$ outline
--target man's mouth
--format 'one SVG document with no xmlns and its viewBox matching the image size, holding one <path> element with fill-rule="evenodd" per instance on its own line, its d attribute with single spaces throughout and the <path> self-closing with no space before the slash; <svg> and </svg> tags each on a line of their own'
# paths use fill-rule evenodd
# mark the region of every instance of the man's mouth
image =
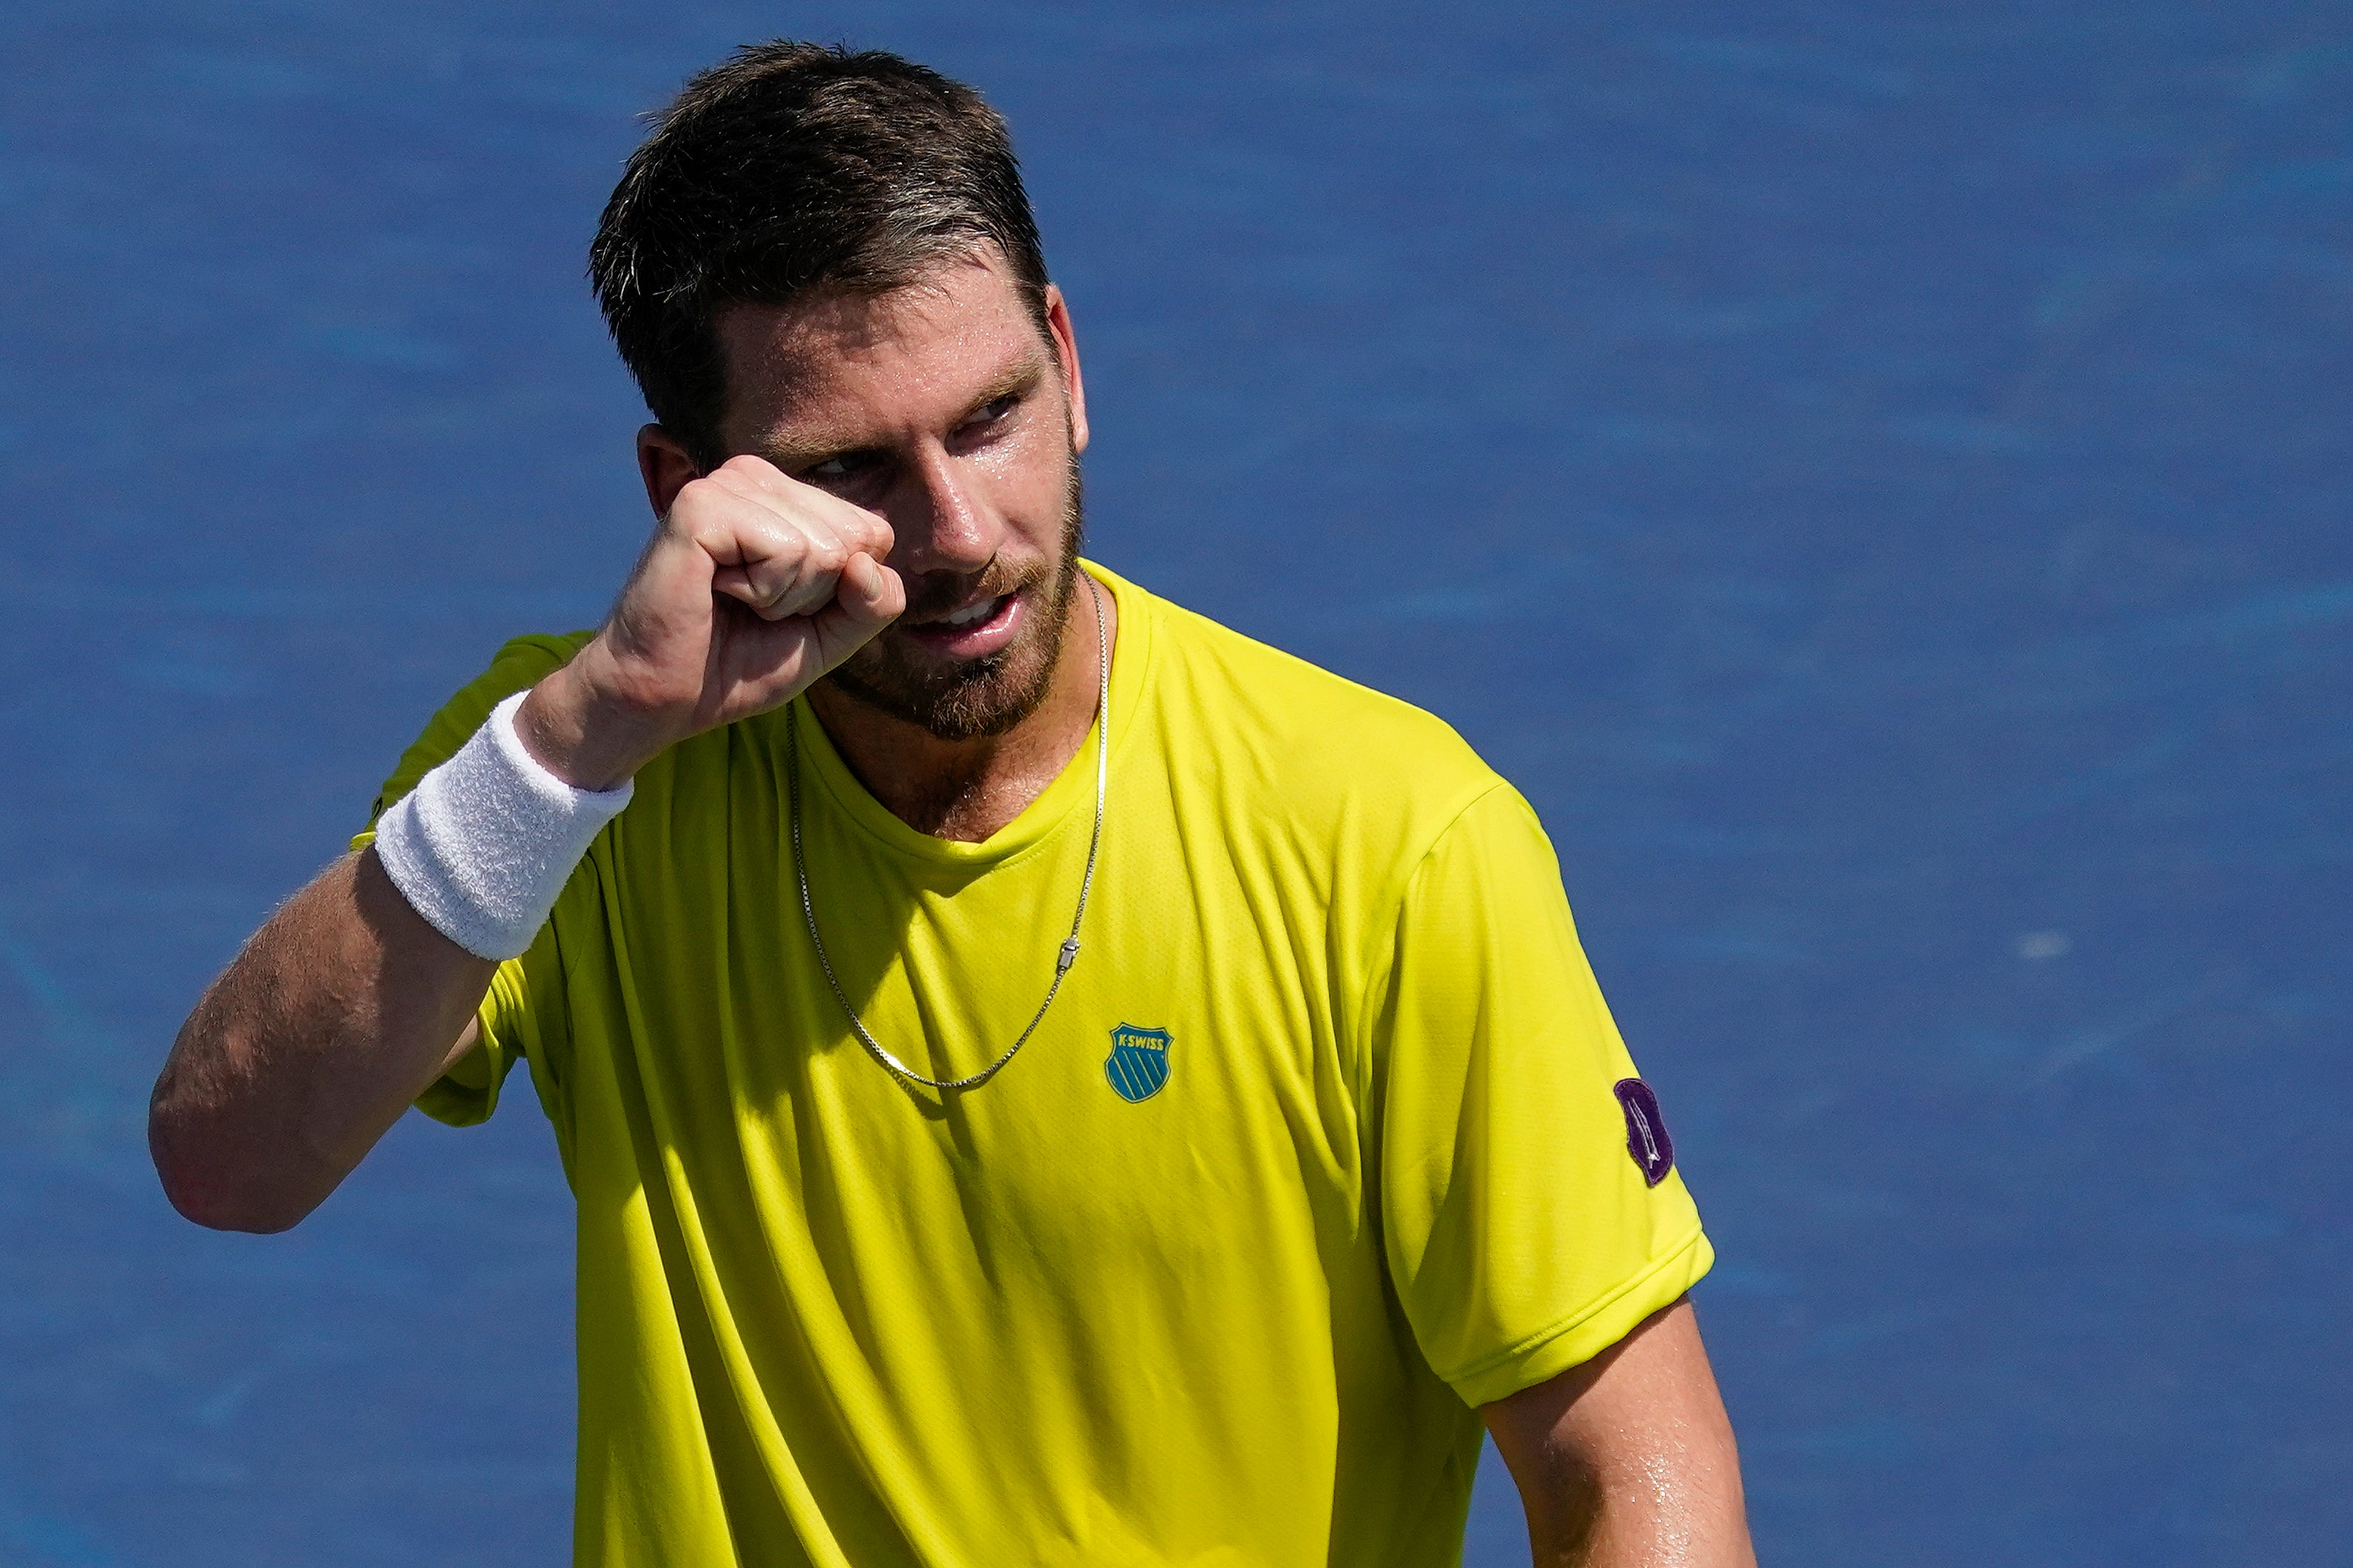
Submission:
<svg viewBox="0 0 2353 1568">
<path fill-rule="evenodd" d="M 970 626 L 993 616 L 1002 606 L 1008 595 L 980 601 L 942 617 L 934 624 L 950 627 L 961 628 Z"/>
<path fill-rule="evenodd" d="M 902 626 L 905 633 L 920 646 L 935 654 L 956 659 L 981 658 L 997 652 L 1011 642 L 1024 616 L 1026 597 L 1018 591 L 979 600 L 924 621 Z"/>
</svg>

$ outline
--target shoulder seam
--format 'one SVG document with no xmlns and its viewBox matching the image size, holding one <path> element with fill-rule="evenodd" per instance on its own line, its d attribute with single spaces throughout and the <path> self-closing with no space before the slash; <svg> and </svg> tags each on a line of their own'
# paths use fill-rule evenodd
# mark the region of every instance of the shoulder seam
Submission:
<svg viewBox="0 0 2353 1568">
<path fill-rule="evenodd" d="M 1359 1066 L 1368 1073 L 1371 1068 L 1369 1031 L 1373 1016 L 1373 988 L 1386 970 L 1379 953 L 1394 950 L 1397 925 L 1404 905 L 1423 868 L 1467 814 L 1499 791 L 1512 790 L 1509 781 L 1491 772 L 1488 781 L 1443 820 L 1398 880 L 1394 896 L 1385 900 L 1381 918 L 1367 922 L 1367 935 L 1374 944 L 1372 952 L 1360 956 L 1361 968 L 1355 999 L 1358 1037 L 1356 1054 Z"/>
</svg>

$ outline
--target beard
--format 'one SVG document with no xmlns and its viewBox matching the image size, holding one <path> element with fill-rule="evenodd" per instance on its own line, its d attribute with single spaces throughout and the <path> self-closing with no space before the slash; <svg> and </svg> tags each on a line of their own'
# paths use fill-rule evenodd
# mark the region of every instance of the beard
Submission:
<svg viewBox="0 0 2353 1568">
<path fill-rule="evenodd" d="M 1056 562 L 1017 571 L 1001 571 L 994 563 L 978 574 L 930 574 L 908 584 L 908 605 L 902 619 L 919 623 L 970 600 L 1019 592 L 1028 597 L 1029 621 L 1013 643 L 991 655 L 945 667 L 917 658 L 886 628 L 824 679 L 843 694 L 944 741 L 959 742 L 1005 734 L 1035 711 L 1047 694 L 1062 649 L 1077 582 L 1084 523 L 1078 457 L 1072 453 L 1067 471 L 1060 552 Z"/>
</svg>

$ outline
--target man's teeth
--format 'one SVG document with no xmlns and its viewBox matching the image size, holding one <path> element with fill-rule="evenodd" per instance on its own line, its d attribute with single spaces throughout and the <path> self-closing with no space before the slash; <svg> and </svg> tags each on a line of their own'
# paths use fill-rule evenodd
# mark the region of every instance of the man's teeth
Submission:
<svg viewBox="0 0 2353 1568">
<path fill-rule="evenodd" d="M 959 628 L 974 625 L 991 617 L 1003 601 L 1001 597 L 980 602 L 965 609 L 943 617 L 940 624 Z"/>
</svg>

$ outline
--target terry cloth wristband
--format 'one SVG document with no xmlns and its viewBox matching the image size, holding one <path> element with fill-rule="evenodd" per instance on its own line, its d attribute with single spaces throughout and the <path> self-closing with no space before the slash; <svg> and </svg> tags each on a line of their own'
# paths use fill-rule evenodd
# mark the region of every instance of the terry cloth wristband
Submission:
<svg viewBox="0 0 2353 1568">
<path fill-rule="evenodd" d="M 515 730 L 514 716 L 526 694 L 517 693 L 499 704 L 468 742 L 381 816 L 375 847 L 393 883 L 423 918 L 457 943 L 481 958 L 501 961 L 521 955 L 531 945 L 573 870 L 600 829 L 629 804 L 634 780 L 607 792 L 575 788 L 530 756 Z"/>
</svg>

